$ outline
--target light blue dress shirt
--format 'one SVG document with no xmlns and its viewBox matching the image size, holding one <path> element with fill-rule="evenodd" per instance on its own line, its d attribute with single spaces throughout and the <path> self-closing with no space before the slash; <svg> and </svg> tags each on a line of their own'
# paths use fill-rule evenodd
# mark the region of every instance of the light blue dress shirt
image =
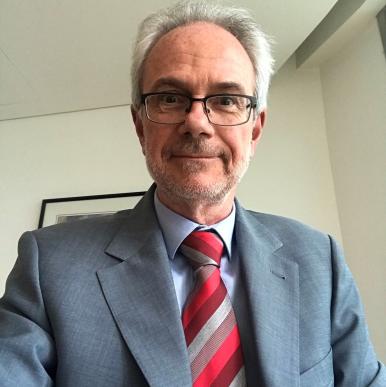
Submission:
<svg viewBox="0 0 386 387">
<path fill-rule="evenodd" d="M 220 264 L 221 276 L 227 289 L 229 296 L 233 300 L 236 278 L 238 278 L 238 259 L 235 246 L 232 247 L 232 240 L 235 221 L 235 215 L 236 209 L 234 205 L 232 211 L 228 217 L 216 224 L 209 226 L 196 223 L 174 212 L 162 204 L 155 193 L 154 198 L 155 209 L 162 231 L 171 265 L 171 269 L 179 307 L 181 312 L 188 296 L 194 285 L 194 279 L 193 272 L 183 255 L 177 251 L 182 242 L 190 233 L 196 229 L 214 229 L 221 237 L 225 246 L 224 252 Z"/>
</svg>

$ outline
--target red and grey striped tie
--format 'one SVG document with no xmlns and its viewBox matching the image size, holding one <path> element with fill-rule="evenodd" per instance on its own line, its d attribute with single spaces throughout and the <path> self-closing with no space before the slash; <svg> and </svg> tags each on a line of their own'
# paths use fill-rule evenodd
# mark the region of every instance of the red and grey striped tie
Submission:
<svg viewBox="0 0 386 387">
<path fill-rule="evenodd" d="M 188 298 L 182 314 L 182 320 L 192 372 L 193 387 L 222 386 L 245 386 L 244 364 L 239 332 L 230 299 L 225 286 L 221 278 L 219 266 L 224 246 L 220 238 L 214 233 L 207 231 L 195 231 L 186 238 L 181 245 L 180 249 L 183 255 L 187 257 L 196 274 L 196 282 L 194 288 Z"/>
</svg>

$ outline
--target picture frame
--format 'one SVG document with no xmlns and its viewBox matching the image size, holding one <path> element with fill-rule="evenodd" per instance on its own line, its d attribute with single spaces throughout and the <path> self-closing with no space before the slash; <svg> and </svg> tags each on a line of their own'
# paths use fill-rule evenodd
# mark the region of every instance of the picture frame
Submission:
<svg viewBox="0 0 386 387">
<path fill-rule="evenodd" d="M 143 196 L 146 191 L 133 192 L 95 195 L 84 196 L 43 199 L 42 202 L 38 225 L 39 229 L 50 225 L 88 218 L 101 216 L 114 213 L 121 210 L 133 208 Z"/>
</svg>

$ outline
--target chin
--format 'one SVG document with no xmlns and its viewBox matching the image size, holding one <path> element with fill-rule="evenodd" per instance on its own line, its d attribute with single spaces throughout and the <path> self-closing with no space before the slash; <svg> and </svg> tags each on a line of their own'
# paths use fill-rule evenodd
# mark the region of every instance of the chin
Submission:
<svg viewBox="0 0 386 387">
<path fill-rule="evenodd" d="M 209 204 L 215 204 L 223 201 L 234 185 L 227 181 L 218 181 L 214 183 L 209 182 L 203 183 L 198 180 L 193 178 L 186 182 L 164 179 L 161 181 L 157 181 L 157 186 L 165 192 L 170 197 L 176 200 L 186 202 L 199 202 Z"/>
<path fill-rule="evenodd" d="M 171 201 L 212 204 L 217 204 L 222 202 L 226 197 L 235 187 L 238 183 L 242 174 L 237 171 L 230 172 L 224 169 L 220 172 L 212 173 L 208 173 L 207 170 L 193 170 L 192 165 L 197 165 L 192 163 L 189 168 L 185 168 L 185 170 L 174 171 L 168 170 L 165 167 L 155 163 L 150 157 L 146 159 L 149 172 L 159 188 Z M 243 167 L 240 171 L 245 170 Z"/>
</svg>

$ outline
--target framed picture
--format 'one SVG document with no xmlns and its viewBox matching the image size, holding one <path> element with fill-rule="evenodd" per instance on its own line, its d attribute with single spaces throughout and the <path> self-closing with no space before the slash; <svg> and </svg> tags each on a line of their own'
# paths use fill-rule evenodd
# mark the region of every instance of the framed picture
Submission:
<svg viewBox="0 0 386 387">
<path fill-rule="evenodd" d="M 71 222 L 71 221 L 111 214 L 124 209 L 133 208 L 146 192 L 144 190 L 139 192 L 110 194 L 74 197 L 46 199 L 43 199 L 40 214 L 38 228 L 60 223 Z"/>
</svg>

